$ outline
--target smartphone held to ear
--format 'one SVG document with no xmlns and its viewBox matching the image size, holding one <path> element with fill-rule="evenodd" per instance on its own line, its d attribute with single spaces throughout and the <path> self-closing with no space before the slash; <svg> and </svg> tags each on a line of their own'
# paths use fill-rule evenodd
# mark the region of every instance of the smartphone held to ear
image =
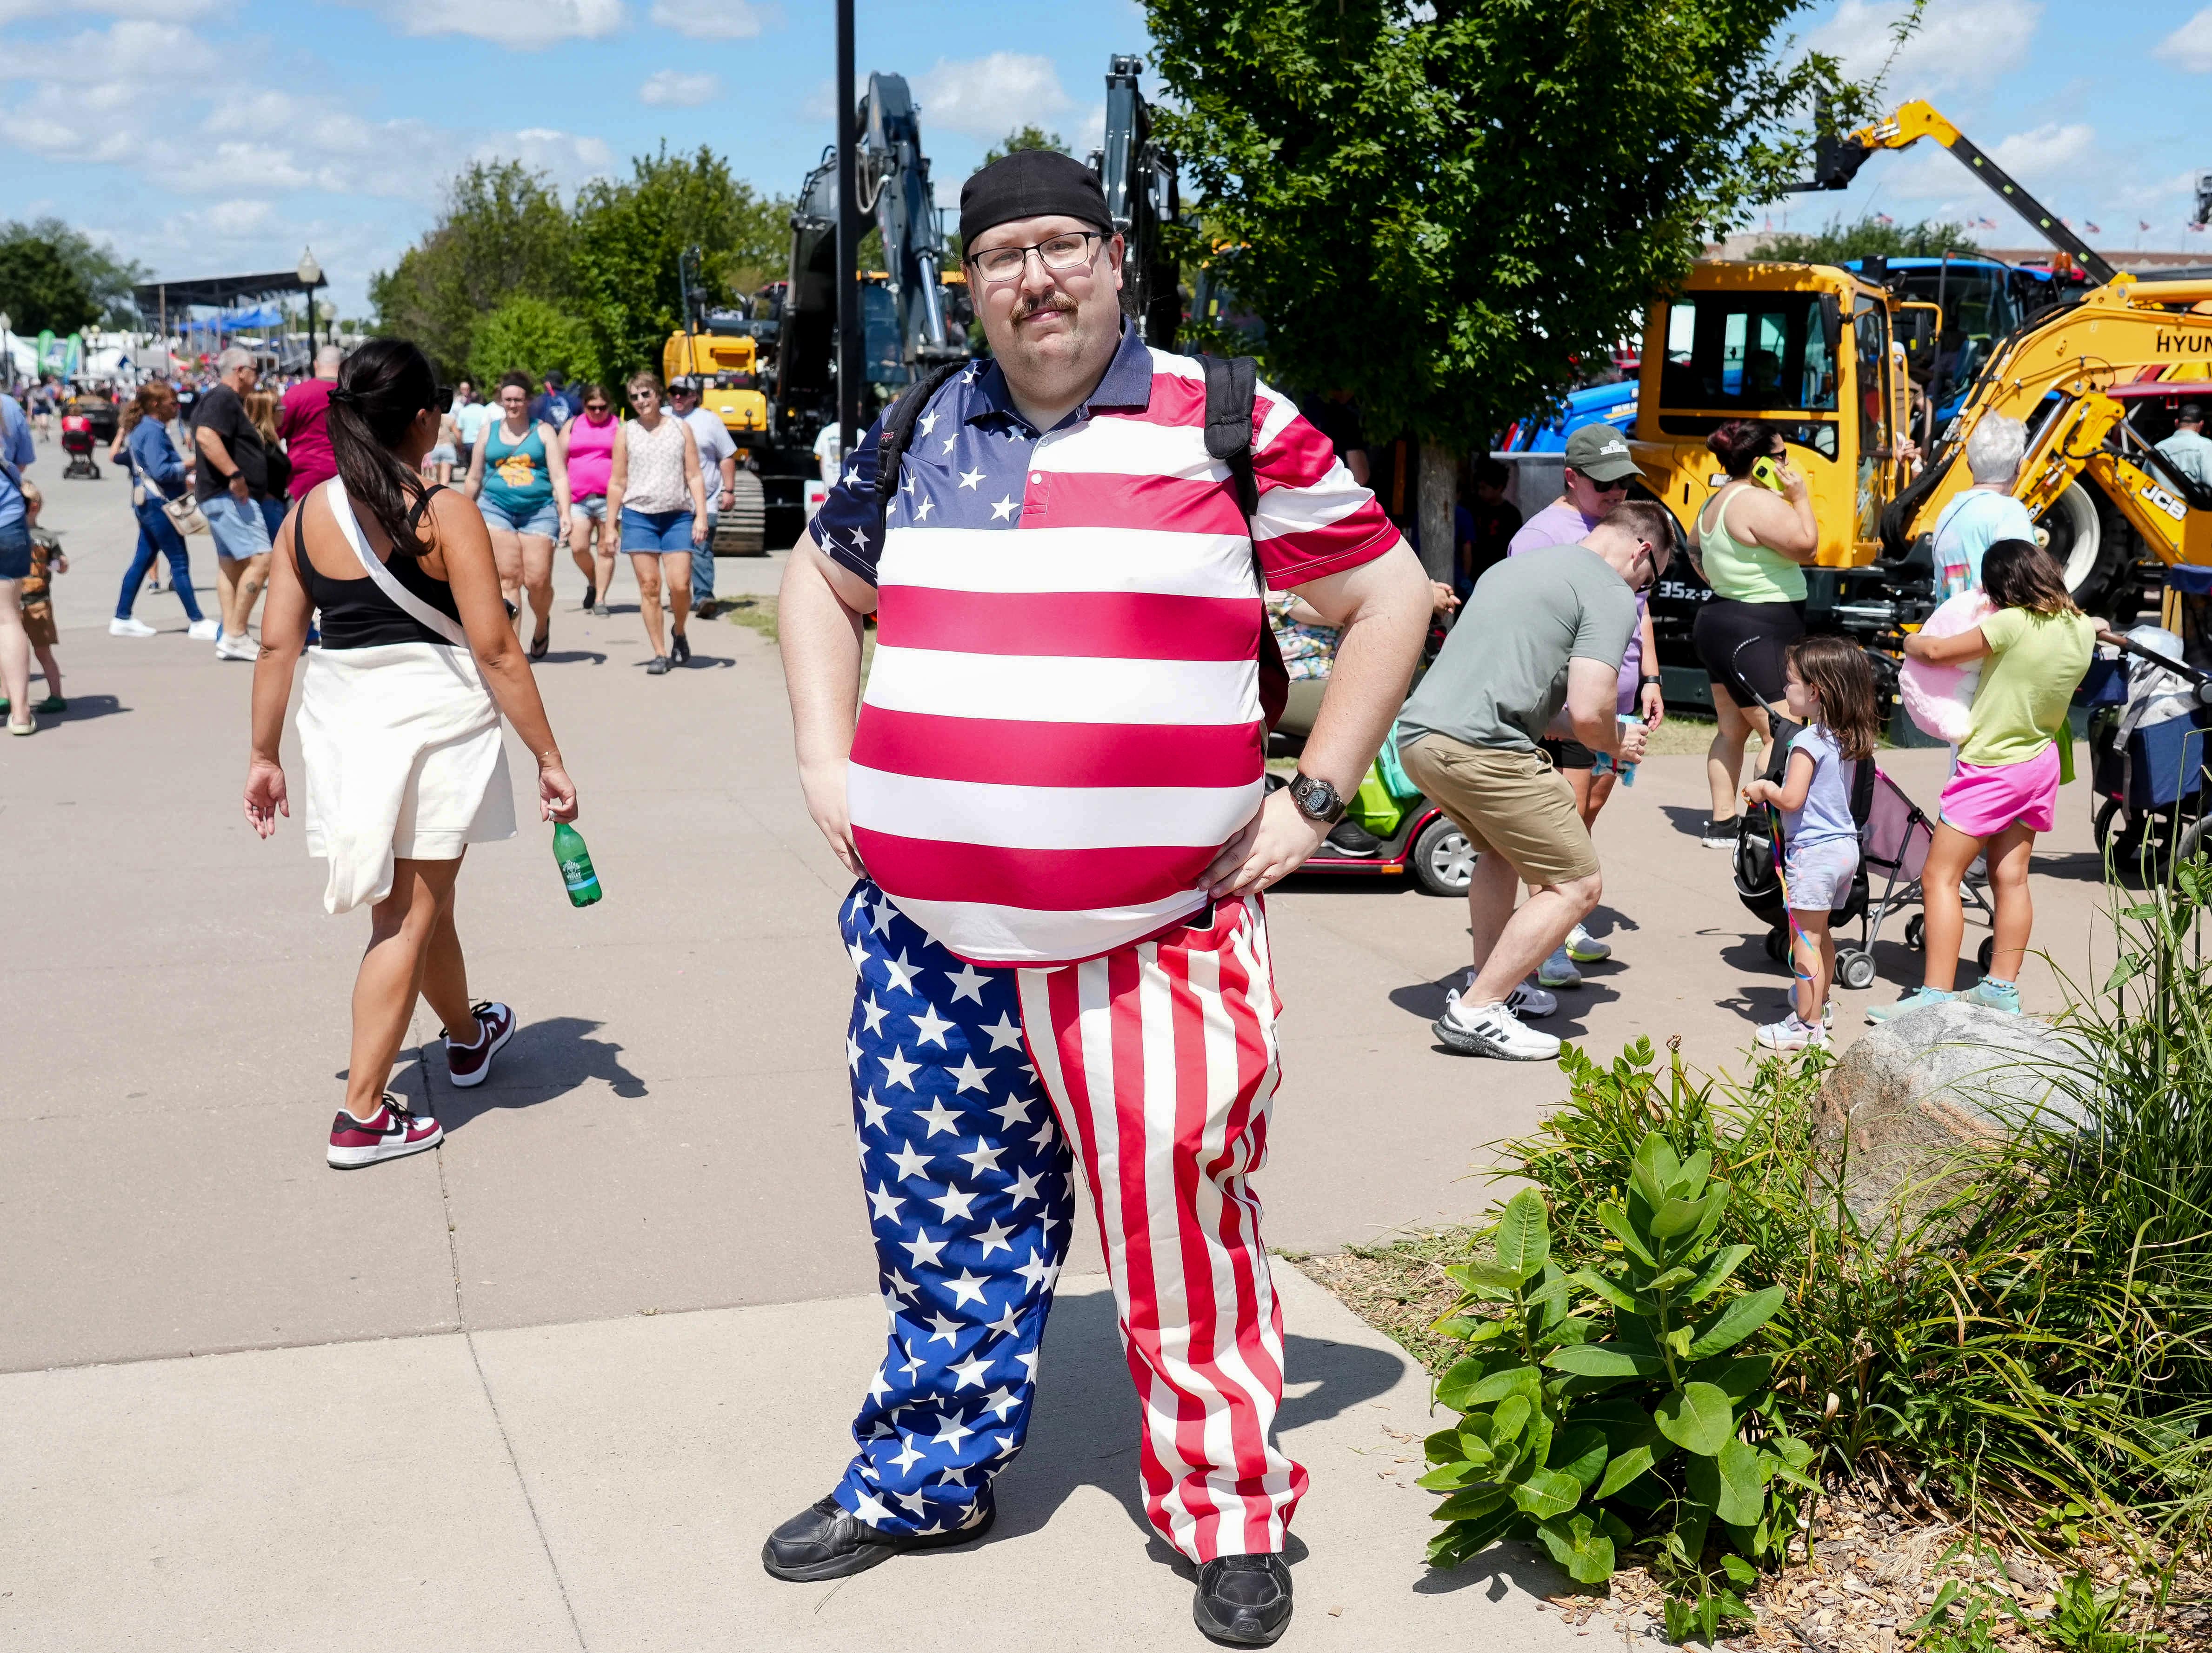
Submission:
<svg viewBox="0 0 2212 1653">
<path fill-rule="evenodd" d="M 1771 457 L 1763 457 L 1753 463 L 1750 474 L 1751 477 L 1756 483 L 1778 494 L 1785 491 L 1780 474 L 1781 462 Z"/>
</svg>

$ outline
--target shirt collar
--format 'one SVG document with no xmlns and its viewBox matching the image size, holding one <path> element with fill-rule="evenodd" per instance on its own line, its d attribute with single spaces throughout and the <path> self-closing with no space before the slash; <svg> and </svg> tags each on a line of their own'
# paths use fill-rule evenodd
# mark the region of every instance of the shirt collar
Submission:
<svg viewBox="0 0 2212 1653">
<path fill-rule="evenodd" d="M 1124 317 L 1119 343 L 1102 379 L 1089 397 L 1069 415 L 1070 419 L 1087 418 L 1094 407 L 1147 407 L 1152 383 L 1152 365 L 1149 350 Z M 975 422 L 1000 414 L 1018 420 L 1021 418 L 999 362 L 994 358 L 969 388 L 969 402 L 963 422 Z"/>
</svg>

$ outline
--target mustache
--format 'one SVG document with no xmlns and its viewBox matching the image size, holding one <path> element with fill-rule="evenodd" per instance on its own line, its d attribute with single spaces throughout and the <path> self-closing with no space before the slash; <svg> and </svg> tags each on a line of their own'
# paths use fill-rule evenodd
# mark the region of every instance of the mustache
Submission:
<svg viewBox="0 0 2212 1653">
<path fill-rule="evenodd" d="M 1056 291 L 1050 291 L 1033 297 L 1024 295 L 1018 297 L 1011 319 L 1017 324 L 1037 313 L 1047 312 L 1073 313 L 1079 307 L 1071 297 Z"/>
</svg>

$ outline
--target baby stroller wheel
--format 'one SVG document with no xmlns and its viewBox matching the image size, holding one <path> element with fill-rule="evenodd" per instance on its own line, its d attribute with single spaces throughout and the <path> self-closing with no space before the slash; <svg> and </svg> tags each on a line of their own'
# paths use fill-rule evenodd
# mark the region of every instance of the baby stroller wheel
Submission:
<svg viewBox="0 0 2212 1653">
<path fill-rule="evenodd" d="M 1917 951 L 1923 950 L 1925 940 L 1925 927 L 1923 915 L 1916 913 L 1908 919 L 1905 933 L 1905 940 L 1909 948 Z"/>
<path fill-rule="evenodd" d="M 1838 978 L 1844 987 L 1856 990 L 1871 987 L 1875 978 L 1875 963 L 1867 952 L 1856 949 L 1844 949 L 1837 955 Z"/>
<path fill-rule="evenodd" d="M 1787 963 L 1790 955 L 1790 937 L 1787 927 L 1778 927 L 1769 931 L 1765 939 L 1765 950 L 1768 957 L 1776 963 Z"/>
<path fill-rule="evenodd" d="M 1977 950 L 1976 959 L 1978 969 L 1985 976 L 1990 970 L 1994 952 L 1994 938 L 1993 934 L 1984 939 Z"/>
</svg>

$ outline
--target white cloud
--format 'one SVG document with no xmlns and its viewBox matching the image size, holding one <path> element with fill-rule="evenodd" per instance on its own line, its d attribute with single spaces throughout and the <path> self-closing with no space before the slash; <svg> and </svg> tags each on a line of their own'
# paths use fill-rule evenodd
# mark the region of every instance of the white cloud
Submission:
<svg viewBox="0 0 2212 1653">
<path fill-rule="evenodd" d="M 220 0 L 71 0 L 70 11 L 78 15 L 98 15 L 176 21 L 206 16 L 216 11 Z M 41 21 L 53 18 L 57 9 L 52 0 L 0 0 L 0 23 L 21 21 Z"/>
<path fill-rule="evenodd" d="M 1808 37 L 1808 46 L 1838 58 L 1845 72 L 1854 78 L 1867 78 L 1890 63 L 1887 90 L 1898 98 L 1952 87 L 1987 85 L 2024 64 L 2044 10 L 2039 0 L 1956 0 L 1929 9 L 1923 24 L 1899 49 L 1889 33 L 1905 9 L 1890 0 L 1844 0 L 1832 17 Z"/>
<path fill-rule="evenodd" d="M 749 3 L 747 0 L 654 0 L 650 15 L 652 21 L 690 38 L 717 40 L 755 39 L 769 27 L 781 26 L 783 16 L 781 6 L 775 3 Z"/>
<path fill-rule="evenodd" d="M 471 153 L 476 159 L 516 159 L 528 167 L 548 173 L 556 184 L 571 188 L 589 179 L 607 173 L 613 166 L 612 154 L 604 139 L 547 129 L 525 129 L 516 132 L 495 135 L 478 143 Z"/>
<path fill-rule="evenodd" d="M 2157 55 L 2192 72 L 2212 72 L 2212 6 L 2206 7 L 2168 35 L 2157 48 Z"/>
<path fill-rule="evenodd" d="M 2096 157 L 2098 149 L 2094 127 L 2084 123 L 2053 124 L 2004 137 L 1990 150 L 1992 160 L 2034 192 L 2039 192 L 2039 185 L 2081 174 Z"/>
<path fill-rule="evenodd" d="M 540 49 L 572 39 L 601 39 L 616 32 L 628 20 L 624 0 L 390 0 L 386 14 L 410 35 L 460 34 L 485 40 L 518 50 Z"/>
<path fill-rule="evenodd" d="M 943 58 L 915 78 L 915 93 L 921 111 L 924 130 L 941 129 L 994 141 L 1029 123 L 1047 127 L 1074 109 L 1049 57 L 1000 51 L 979 58 L 955 61 Z"/>
<path fill-rule="evenodd" d="M 720 76 L 711 73 L 690 73 L 665 69 L 655 73 L 640 86 L 638 95 L 641 103 L 653 107 L 695 107 L 707 103 L 719 96 L 722 88 Z"/>
</svg>

